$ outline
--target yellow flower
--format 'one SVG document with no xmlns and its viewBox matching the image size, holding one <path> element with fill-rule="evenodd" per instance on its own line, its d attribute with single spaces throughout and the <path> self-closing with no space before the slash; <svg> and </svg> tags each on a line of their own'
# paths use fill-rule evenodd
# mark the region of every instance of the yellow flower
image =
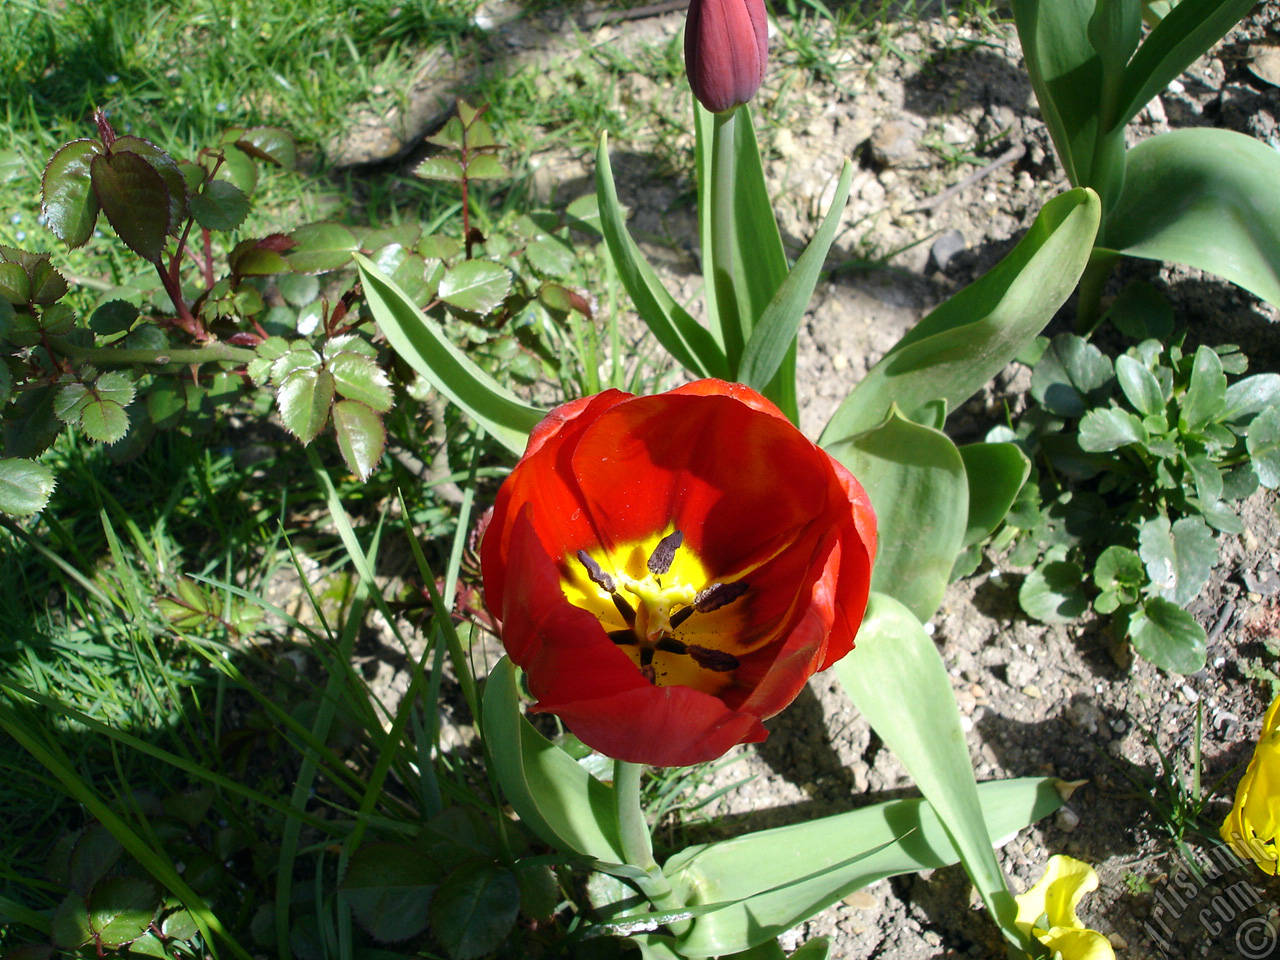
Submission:
<svg viewBox="0 0 1280 960">
<path fill-rule="evenodd" d="M 1053 957 L 1063 960 L 1115 960 L 1114 952 L 1109 941 L 1101 933 L 1085 928 L 1076 913 L 1076 908 L 1085 894 L 1098 888 L 1098 877 L 1093 868 L 1087 864 L 1064 855 L 1055 855 L 1049 859 L 1044 876 L 1025 893 L 1016 897 L 1018 910 L 1015 922 L 1019 929 L 1029 934 L 1049 948 Z"/>
<path fill-rule="evenodd" d="M 1248 767 L 1238 786 L 1233 807 L 1220 830 L 1221 836 L 1242 859 L 1253 860 L 1266 874 L 1275 875 L 1280 857 L 1277 847 L 1277 836 L 1280 832 L 1280 696 L 1272 702 L 1265 716 L 1262 731 Z"/>
</svg>

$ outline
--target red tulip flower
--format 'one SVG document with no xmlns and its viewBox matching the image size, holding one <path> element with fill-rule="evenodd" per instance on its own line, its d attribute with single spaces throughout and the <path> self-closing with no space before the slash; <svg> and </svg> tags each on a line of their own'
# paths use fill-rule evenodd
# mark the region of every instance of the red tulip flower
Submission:
<svg viewBox="0 0 1280 960">
<path fill-rule="evenodd" d="M 686 72 L 695 96 L 710 112 L 719 113 L 734 109 L 752 98 L 762 82 L 767 64 L 767 19 L 763 0 L 690 0 L 686 21 L 685 44 Z"/>
<path fill-rule="evenodd" d="M 687 765 L 717 758 L 737 743 L 762 741 L 768 734 L 761 722 L 791 704 L 808 678 L 849 653 L 865 609 L 876 540 L 875 519 L 864 489 L 842 466 L 804 437 L 770 402 L 745 386 L 706 379 L 659 395 L 637 397 L 614 389 L 553 410 L 532 433 L 524 455 L 500 490 L 480 551 L 486 604 L 502 624 L 502 640 L 511 659 L 526 671 L 537 712 L 553 712 L 587 745 L 615 759 L 661 766 Z"/>
</svg>

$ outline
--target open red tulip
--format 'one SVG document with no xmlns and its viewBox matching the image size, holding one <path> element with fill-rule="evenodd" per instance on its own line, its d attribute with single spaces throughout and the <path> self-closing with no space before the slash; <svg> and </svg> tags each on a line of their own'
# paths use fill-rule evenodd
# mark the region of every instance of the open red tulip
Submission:
<svg viewBox="0 0 1280 960">
<path fill-rule="evenodd" d="M 809 677 L 850 652 L 866 606 L 876 539 L 874 514 L 863 488 L 843 467 L 802 435 L 770 402 L 745 386 L 705 379 L 659 395 L 637 397 L 614 389 L 561 406 L 534 429 L 524 455 L 500 490 L 480 551 L 486 606 L 502 623 L 502 640 L 511 659 L 526 671 L 536 711 L 554 713 L 587 745 L 615 759 L 661 766 L 681 766 L 717 758 L 737 743 L 762 741 L 768 734 L 761 722 L 791 704 Z"/>
</svg>

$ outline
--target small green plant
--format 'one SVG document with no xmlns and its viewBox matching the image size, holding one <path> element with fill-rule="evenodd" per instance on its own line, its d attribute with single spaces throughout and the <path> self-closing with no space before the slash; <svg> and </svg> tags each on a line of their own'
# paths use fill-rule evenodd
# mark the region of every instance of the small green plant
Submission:
<svg viewBox="0 0 1280 960">
<path fill-rule="evenodd" d="M 1129 286 L 1110 311 L 1116 327 L 1142 340 L 1113 360 L 1084 338 L 1064 333 L 1047 342 L 1033 371 L 1031 394 L 1036 403 L 1015 429 L 996 427 L 990 439 L 1012 439 L 1038 460 L 1039 469 L 1010 512 L 1009 523 L 1026 534 L 1010 560 L 1036 565 L 1018 593 L 1023 611 L 1044 622 L 1067 622 L 1092 611 L 1111 618 L 1117 637 L 1128 637 L 1139 654 L 1163 669 L 1192 674 L 1205 665 L 1205 631 L 1184 608 L 1201 592 L 1218 560 L 1215 532 L 1238 533 L 1244 528 L 1232 504 L 1262 486 L 1280 486 L 1280 374 L 1259 374 L 1228 382 L 1228 374 L 1243 375 L 1248 362 L 1235 346 L 1183 348 L 1184 335 L 1169 337 L 1172 313 L 1147 284 Z"/>
</svg>

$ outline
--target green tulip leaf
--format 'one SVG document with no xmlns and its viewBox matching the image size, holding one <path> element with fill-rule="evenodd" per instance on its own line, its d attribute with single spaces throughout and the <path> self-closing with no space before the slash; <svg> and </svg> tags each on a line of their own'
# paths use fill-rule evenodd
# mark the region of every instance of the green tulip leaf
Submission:
<svg viewBox="0 0 1280 960">
<path fill-rule="evenodd" d="M 449 341 L 437 323 L 425 314 L 366 258 L 356 253 L 355 258 L 371 313 L 391 347 L 408 365 L 471 416 L 510 451 L 518 455 L 524 451 L 529 433 L 541 420 L 546 412 L 524 402 L 501 386 Z"/>
<path fill-rule="evenodd" d="M 993 851 L 991 826 L 998 838 L 1010 832 L 1005 825 L 986 823 L 950 679 L 936 647 L 910 609 L 884 593 L 873 592 L 855 650 L 836 665 L 837 675 L 854 704 L 893 753 L 900 758 L 947 831 L 973 883 L 994 920 L 1013 944 L 1020 944 L 1023 938 L 1014 925 L 1015 905 Z"/>
<path fill-rule="evenodd" d="M 339 888 L 340 895 L 350 906 L 357 920 L 376 940 L 387 942 L 406 940 L 422 932 L 429 924 L 428 908 L 443 873 L 431 859 L 423 856 L 421 851 L 408 845 L 389 843 L 371 843 L 363 846 L 350 857 Z"/>
<path fill-rule="evenodd" d="M 618 199 L 609 160 L 607 135 L 602 135 L 596 156 L 596 182 L 601 229 L 619 278 L 641 318 L 662 347 L 683 367 L 696 376 L 729 379 L 729 368 L 723 349 L 708 331 L 674 301 L 648 264 L 626 228 L 623 211 Z"/>
<path fill-rule="evenodd" d="M 1005 517 L 1030 473 L 1030 462 L 1021 449 L 1011 442 L 969 444 L 959 448 L 965 471 L 968 493 L 967 523 L 962 546 L 967 547 L 978 543 L 990 536 Z"/>
<path fill-rule="evenodd" d="M 738 380 L 764 393 L 777 374 L 792 347 L 841 219 L 851 186 L 853 171 L 852 164 L 846 159 L 831 205 L 823 222 L 813 239 L 782 282 L 761 315 L 746 344 L 738 370 Z"/>
<path fill-rule="evenodd" d="M 47 218 L 47 224 L 59 239 L 72 248 L 82 246 L 93 233 L 100 207 L 92 188 L 91 175 L 91 163 L 94 157 L 101 155 L 103 147 L 94 139 L 77 139 L 60 147 L 54 154 L 45 168 L 42 179 L 42 208 Z"/>
<path fill-rule="evenodd" d="M 301 273 L 318 273 L 340 269 L 350 262 L 352 253 L 360 248 L 354 233 L 345 225 L 329 222 L 321 222 L 302 226 L 292 231 L 289 235 L 295 243 L 288 250 L 285 258 L 290 268 Z"/>
<path fill-rule="evenodd" d="M 362 481 L 367 479 L 381 459 L 386 444 L 386 433 L 381 416 L 364 403 L 347 399 L 334 403 L 332 412 L 339 449 L 350 470 Z"/>
<path fill-rule="evenodd" d="M 470 960 L 494 952 L 512 929 L 519 911 L 520 897 L 519 884 L 514 874 L 507 866 L 496 863 L 471 861 L 460 865 L 441 883 L 432 900 L 429 912 L 433 937 L 439 941 L 453 960 Z"/>
<path fill-rule="evenodd" d="M 922 622 L 932 617 L 941 602 L 956 557 L 965 543 L 969 490 L 964 463 L 954 443 L 940 431 L 908 421 L 894 410 L 882 426 L 825 448 L 846 467 L 865 487 L 877 516 L 880 544 L 872 579 L 872 589 L 891 595 L 914 612 Z"/>
<path fill-rule="evenodd" d="M 679 956 L 702 957 L 734 953 L 771 939 L 856 890 L 887 877 L 953 864 L 959 859 L 954 843 L 933 808 L 921 798 L 885 802 L 834 816 L 757 832 L 715 843 L 689 847 L 669 859 L 663 869 L 678 896 L 695 912 L 702 904 L 724 904 L 718 910 L 698 915 L 679 943 Z M 984 783 L 976 788 L 984 818 L 996 835 L 1006 836 L 1053 812 L 1063 803 L 1052 779 L 1031 778 Z"/>
<path fill-rule="evenodd" d="M 490 261 L 472 259 L 464 261 L 448 269 L 440 282 L 437 294 L 440 299 L 454 307 L 469 312 L 484 314 L 494 311 L 503 301 L 510 290 L 512 274 L 505 268 Z"/>
<path fill-rule="evenodd" d="M 1273 187 L 1280 179 L 1280 152 L 1246 135 L 1224 130 L 1197 128 L 1172 131 L 1139 143 L 1128 154 L 1124 187 L 1106 224 L 1105 245 L 1127 255 L 1188 265 L 1230 280 L 1272 304 L 1280 306 L 1280 194 Z"/>
<path fill-rule="evenodd" d="M 492 752 L 493 773 L 506 798 L 526 826 L 542 840 L 565 853 L 591 857 L 609 864 L 624 863 L 612 790 L 539 733 L 521 716 L 516 667 L 504 656 L 492 670 L 486 684 L 482 709 L 484 737 Z"/>
<path fill-rule="evenodd" d="M 1083 571 L 1077 563 L 1060 559 L 1051 559 L 1035 568 L 1024 580 L 1019 591 L 1019 604 L 1025 613 L 1043 623 L 1059 624 L 1071 622 L 1081 616 L 1088 608 L 1088 601 L 1083 590 Z"/>
<path fill-rule="evenodd" d="M 1144 658 L 1159 668 L 1183 675 L 1195 673 L 1204 668 L 1206 661 L 1206 633 L 1194 617 L 1175 603 L 1162 597 L 1152 597 L 1140 608 L 1133 610 L 1125 620 L 1127 631 L 1136 651 Z"/>
<path fill-rule="evenodd" d="M 55 485 L 55 479 L 48 467 L 33 460 L 14 458 L 0 459 L 0 513 L 16 517 L 30 516 L 40 512 L 47 505 Z"/>
<path fill-rule="evenodd" d="M 822 445 L 868 430 L 883 420 L 894 402 L 913 420 L 931 403 L 944 398 L 948 410 L 955 410 L 1029 344 L 1071 293 L 1086 263 L 1099 223 L 1098 197 L 1089 190 L 1075 190 L 1049 201 L 1015 249 L 987 274 L 943 303 L 911 329 L 875 366 L 842 403 L 822 433 Z"/>
<path fill-rule="evenodd" d="M 213 179 L 204 186 L 203 190 L 192 195 L 190 199 L 191 214 L 200 226 L 211 231 L 230 231 L 240 226 L 251 211 L 248 196 L 234 184 L 225 180 Z"/>
<path fill-rule="evenodd" d="M 1254 419 L 1250 425 L 1247 440 L 1247 449 L 1252 460 L 1253 469 L 1260 484 L 1269 489 L 1276 489 L 1280 484 L 1280 406 L 1273 406 Z"/>
<path fill-rule="evenodd" d="M 91 175 L 94 193 L 105 215 L 125 245 L 147 261 L 158 262 L 164 250 L 165 239 L 171 228 L 170 209 L 171 201 L 170 192 L 160 173 L 145 159 L 137 153 L 121 152 L 94 156 L 91 163 Z"/>
</svg>

